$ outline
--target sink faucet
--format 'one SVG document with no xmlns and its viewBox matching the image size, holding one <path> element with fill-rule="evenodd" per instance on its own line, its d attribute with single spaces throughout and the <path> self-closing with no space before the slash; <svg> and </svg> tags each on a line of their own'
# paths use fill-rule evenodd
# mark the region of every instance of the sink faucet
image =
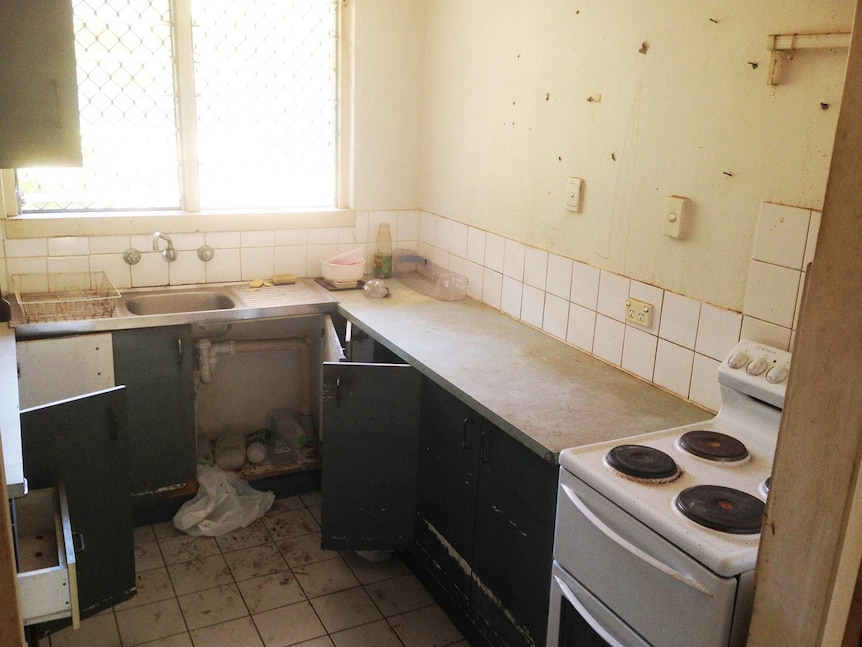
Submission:
<svg viewBox="0 0 862 647">
<path fill-rule="evenodd" d="M 159 239 L 161 238 L 167 242 L 167 248 L 162 253 L 162 254 L 167 262 L 171 262 L 177 259 L 177 253 L 173 246 L 172 241 L 169 235 L 156 231 L 153 236 L 153 251 L 159 251 Z"/>
</svg>

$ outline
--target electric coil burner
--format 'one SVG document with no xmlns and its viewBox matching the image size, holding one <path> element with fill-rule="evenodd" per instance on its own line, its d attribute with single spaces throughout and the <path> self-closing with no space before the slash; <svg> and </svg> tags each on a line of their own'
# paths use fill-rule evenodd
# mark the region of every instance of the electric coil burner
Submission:
<svg viewBox="0 0 862 647">
<path fill-rule="evenodd" d="M 634 444 L 626 444 L 614 447 L 607 453 L 605 460 L 608 466 L 625 476 L 645 482 L 659 483 L 676 479 L 681 473 L 674 459 L 663 451 L 650 447 Z"/>
<path fill-rule="evenodd" d="M 560 453 L 560 476 L 549 615 L 548 647 L 589 644 L 618 647 L 744 647 L 753 603 L 754 571 L 791 357 L 788 352 L 742 340 L 718 366 L 721 406 L 717 415 L 702 422 L 567 450 Z M 587 638 L 568 642 L 566 627 L 574 622 Z"/>
<path fill-rule="evenodd" d="M 732 534 L 754 534 L 760 532 L 766 504 L 757 497 L 729 487 L 710 485 L 697 485 L 684 490 L 676 497 L 676 507 L 684 516 L 705 527 Z"/>
<path fill-rule="evenodd" d="M 725 462 L 732 462 L 745 460 L 749 455 L 746 445 L 736 438 L 713 430 L 699 430 L 688 431 L 679 437 L 679 445 L 682 449 L 695 456 L 709 460 Z"/>
</svg>

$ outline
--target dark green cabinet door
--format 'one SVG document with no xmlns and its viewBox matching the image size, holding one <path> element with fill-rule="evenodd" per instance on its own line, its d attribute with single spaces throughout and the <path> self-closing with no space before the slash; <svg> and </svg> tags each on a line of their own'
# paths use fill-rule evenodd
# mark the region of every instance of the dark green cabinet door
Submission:
<svg viewBox="0 0 862 647">
<path fill-rule="evenodd" d="M 477 501 L 473 560 L 473 571 L 484 586 L 473 588 L 473 602 L 492 628 L 504 632 L 497 636 L 500 645 L 543 645 L 545 640 L 552 562 L 557 483 L 557 468 L 526 448 L 509 435 L 485 421 L 480 442 L 479 483 Z M 511 612 L 515 620 L 514 627 L 505 622 L 500 607 Z M 495 600 L 489 598 L 484 587 L 493 591 Z"/>
<path fill-rule="evenodd" d="M 30 490 L 60 485 L 65 489 L 76 552 L 78 595 L 82 619 L 130 598 L 135 592 L 135 571 L 128 461 L 128 441 L 125 388 L 118 387 L 21 411 L 22 443 L 25 476 Z"/>
<path fill-rule="evenodd" d="M 190 328 L 186 326 L 167 327 L 118 331 L 113 333 L 115 383 L 126 385 L 128 401 L 131 490 L 134 495 L 146 495 L 185 485 L 195 479 L 195 475 L 194 366 L 193 341 Z"/>
<path fill-rule="evenodd" d="M 322 457 L 322 546 L 326 549 L 379 550 L 409 551 L 413 546 L 415 515 L 416 461 L 419 422 L 420 374 L 408 364 L 370 364 L 325 362 L 323 368 Z"/>
</svg>

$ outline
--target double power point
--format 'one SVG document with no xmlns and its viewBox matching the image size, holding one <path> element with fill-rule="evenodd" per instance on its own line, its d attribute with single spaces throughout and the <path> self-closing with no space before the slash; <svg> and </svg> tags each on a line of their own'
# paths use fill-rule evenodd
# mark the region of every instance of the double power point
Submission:
<svg viewBox="0 0 862 647">
<path fill-rule="evenodd" d="M 653 307 L 651 304 L 628 297 L 625 304 L 625 320 L 644 327 L 651 327 L 652 323 Z"/>
</svg>

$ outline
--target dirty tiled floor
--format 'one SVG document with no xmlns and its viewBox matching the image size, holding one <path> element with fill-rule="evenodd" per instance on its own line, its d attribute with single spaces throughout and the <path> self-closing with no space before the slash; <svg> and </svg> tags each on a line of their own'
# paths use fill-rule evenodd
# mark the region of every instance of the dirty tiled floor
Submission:
<svg viewBox="0 0 862 647">
<path fill-rule="evenodd" d="M 43 647 L 277 647 L 468 647 L 464 640 L 422 586 L 396 556 L 383 563 L 371 563 L 356 555 L 321 550 L 319 530 L 320 498 L 317 494 L 278 500 L 264 518 L 245 528 L 219 538 L 192 538 L 175 530 L 170 522 L 135 528 L 137 597 L 83 622 L 80 630 L 66 629 L 41 642 Z"/>
</svg>

